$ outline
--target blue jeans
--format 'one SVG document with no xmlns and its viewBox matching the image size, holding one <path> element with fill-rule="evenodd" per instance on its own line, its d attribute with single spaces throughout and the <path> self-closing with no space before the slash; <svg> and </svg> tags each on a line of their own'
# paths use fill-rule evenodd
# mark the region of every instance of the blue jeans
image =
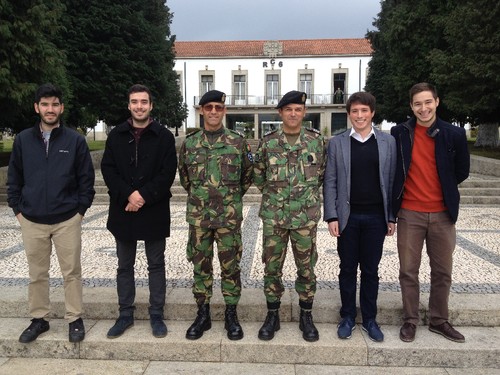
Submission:
<svg viewBox="0 0 500 375">
<path fill-rule="evenodd" d="M 116 239 L 118 263 L 117 276 L 117 289 L 118 295 L 120 316 L 133 316 L 134 311 L 135 289 L 134 267 L 135 263 L 137 246 L 137 241 L 123 241 Z M 145 250 L 148 266 L 148 275 L 150 298 L 149 314 L 163 315 L 166 291 L 165 254 L 166 240 L 164 238 L 159 240 L 145 241 Z"/>
<path fill-rule="evenodd" d="M 342 318 L 350 317 L 356 319 L 356 296 L 358 263 L 361 271 L 360 294 L 360 306 L 363 322 L 376 318 L 378 290 L 379 284 L 378 267 L 382 254 L 384 241 L 387 231 L 387 225 L 383 214 L 363 214 L 351 213 L 347 225 L 338 238 L 338 250 L 340 261 L 339 283 L 342 306 L 340 312 Z"/>
</svg>

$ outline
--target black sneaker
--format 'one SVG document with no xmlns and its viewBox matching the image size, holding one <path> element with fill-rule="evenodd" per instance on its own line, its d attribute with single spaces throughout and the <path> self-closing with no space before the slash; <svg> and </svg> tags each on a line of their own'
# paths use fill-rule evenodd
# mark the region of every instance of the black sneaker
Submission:
<svg viewBox="0 0 500 375">
<path fill-rule="evenodd" d="M 162 316 L 158 314 L 153 314 L 151 315 L 150 316 L 150 322 L 153 336 L 157 338 L 162 338 L 166 336 L 167 334 L 167 328 Z"/>
<path fill-rule="evenodd" d="M 107 334 L 107 338 L 113 339 L 118 337 L 122 335 L 128 328 L 133 326 L 134 324 L 134 317 L 132 316 L 120 316 L 116 321 L 113 327 L 111 327 Z"/>
<path fill-rule="evenodd" d="M 80 318 L 75 321 L 69 323 L 69 341 L 72 342 L 79 342 L 84 340 L 85 336 L 85 330 L 83 322 L 84 321 Z"/>
<path fill-rule="evenodd" d="M 49 330 L 50 326 L 49 327 L 49 322 L 41 318 L 35 318 L 31 320 L 32 322 L 28 328 L 23 331 L 19 338 L 19 342 L 24 343 L 28 343 L 36 340 L 39 335 Z"/>
</svg>

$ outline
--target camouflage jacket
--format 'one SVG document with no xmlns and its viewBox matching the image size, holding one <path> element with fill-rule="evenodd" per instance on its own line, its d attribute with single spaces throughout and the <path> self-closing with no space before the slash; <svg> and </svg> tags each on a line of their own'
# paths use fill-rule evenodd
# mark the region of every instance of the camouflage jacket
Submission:
<svg viewBox="0 0 500 375">
<path fill-rule="evenodd" d="M 311 225 L 318 222 L 321 216 L 320 201 L 320 188 L 323 182 L 326 161 L 325 144 L 324 138 L 315 129 L 302 129 L 299 137 L 294 145 L 290 146 L 282 129 L 266 134 L 260 143 L 255 157 L 254 170 L 254 184 L 263 192 L 260 214 L 261 219 L 266 223 L 284 228 L 295 229 Z"/>
<path fill-rule="evenodd" d="M 253 159 L 249 145 L 240 134 L 224 127 L 224 131 L 212 145 L 203 131 L 198 131 L 187 136 L 181 147 L 179 154 L 179 174 L 181 184 L 188 193 L 186 219 L 189 224 L 207 228 L 229 227 L 239 225 L 242 220 L 242 198 L 252 182 L 253 170 Z"/>
</svg>

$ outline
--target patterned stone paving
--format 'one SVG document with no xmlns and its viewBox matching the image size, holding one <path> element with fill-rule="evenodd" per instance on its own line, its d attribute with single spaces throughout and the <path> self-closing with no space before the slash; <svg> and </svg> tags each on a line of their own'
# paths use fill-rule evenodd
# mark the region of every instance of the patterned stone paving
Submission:
<svg viewBox="0 0 500 375">
<path fill-rule="evenodd" d="M 457 245 L 454 257 L 454 267 L 452 291 L 456 293 L 500 293 L 500 207 L 471 206 L 463 205 L 461 209 L 459 220 L 457 224 Z M 114 238 L 106 229 L 107 205 L 91 206 L 84 220 L 83 239 L 83 269 L 84 287 L 115 286 L 116 260 Z M 12 212 L 7 206 L 3 205 L 0 209 L 0 286 L 28 285 L 27 265 L 22 243 L 19 226 Z M 185 205 L 181 203 L 172 203 L 172 236 L 168 239 L 166 252 L 167 266 L 167 282 L 169 287 L 190 287 L 192 266 L 186 259 L 185 252 L 187 237 L 187 225 L 184 219 Z M 249 205 L 244 208 L 243 236 L 244 250 L 242 261 L 242 281 L 245 288 L 262 288 L 263 266 L 261 261 L 262 225 L 258 215 L 258 205 Z M 336 249 L 336 240 L 329 236 L 326 223 L 320 222 L 317 239 L 319 258 L 316 268 L 319 288 L 338 289 L 338 272 L 339 260 Z M 396 236 L 386 238 L 383 257 L 380 266 L 380 290 L 399 291 Z M 136 282 L 139 287 L 147 286 L 147 269 L 143 243 L 140 241 L 136 266 Z M 295 268 L 290 248 L 284 268 L 283 281 L 288 288 L 293 288 L 295 276 Z M 56 286 L 62 285 L 57 259 L 53 253 L 51 263 L 51 285 Z M 427 257 L 423 256 L 421 272 L 422 291 L 428 291 L 429 271 Z M 216 276 L 220 271 L 217 260 L 213 261 Z M 221 285 L 218 276 L 215 281 L 216 285 Z"/>
</svg>

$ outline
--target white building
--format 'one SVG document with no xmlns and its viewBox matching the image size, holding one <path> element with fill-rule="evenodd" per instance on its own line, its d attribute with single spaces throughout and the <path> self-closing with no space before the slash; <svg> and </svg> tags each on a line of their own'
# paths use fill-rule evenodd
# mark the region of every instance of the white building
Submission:
<svg viewBox="0 0 500 375">
<path fill-rule="evenodd" d="M 184 129 L 203 126 L 203 119 L 199 111 L 198 100 L 207 90 L 216 89 L 226 93 L 227 114 L 224 122 L 227 127 L 245 133 L 247 137 L 257 139 L 281 122 L 275 107 L 281 97 L 287 92 L 293 90 L 305 91 L 308 95 L 306 122 L 326 135 L 335 134 L 349 127 L 345 106 L 346 98 L 352 93 L 363 90 L 366 81 L 368 66 L 372 50 L 367 39 L 322 39 L 318 40 L 248 41 L 229 41 L 175 42 L 176 59 L 175 68 L 179 75 L 179 85 L 190 114 L 184 124 Z"/>
</svg>

